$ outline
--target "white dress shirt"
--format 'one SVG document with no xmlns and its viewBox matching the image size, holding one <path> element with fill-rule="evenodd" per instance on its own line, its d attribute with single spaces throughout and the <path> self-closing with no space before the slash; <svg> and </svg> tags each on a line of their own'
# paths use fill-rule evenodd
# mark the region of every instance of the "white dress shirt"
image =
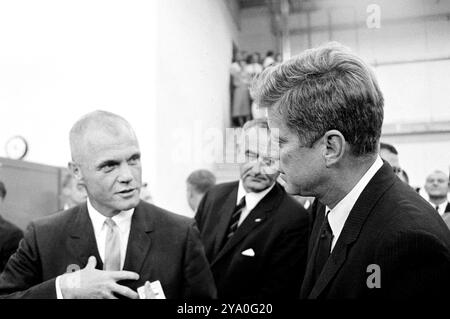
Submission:
<svg viewBox="0 0 450 319">
<path fill-rule="evenodd" d="M 100 258 L 104 262 L 105 255 L 106 239 L 107 231 L 108 229 L 105 223 L 106 217 L 96 210 L 87 198 L 87 206 L 88 214 L 92 224 Z M 131 226 L 131 222 L 134 211 L 134 208 L 126 211 L 123 211 L 112 217 L 112 220 L 118 225 L 120 236 L 120 268 L 123 269 Z M 58 299 L 63 299 L 62 293 L 59 285 L 60 275 L 56 279 L 56 290 Z M 84 265 L 80 265 L 80 267 L 84 267 Z"/>
<path fill-rule="evenodd" d="M 238 205 L 242 198 L 245 196 L 246 204 L 245 208 L 242 210 L 238 224 L 239 227 L 245 219 L 250 213 L 258 204 L 272 189 L 275 185 L 275 182 L 268 188 L 258 193 L 254 193 L 254 192 L 247 193 L 243 185 L 243 184 L 241 179 L 239 182 L 237 198 L 236 205 Z"/>
<path fill-rule="evenodd" d="M 380 157 L 377 156 L 376 160 L 359 181 L 347 195 L 332 209 L 326 207 L 325 213 L 330 210 L 328 217 L 329 223 L 333 233 L 333 238 L 331 247 L 331 251 L 333 250 L 336 243 L 341 233 L 347 219 L 351 211 L 357 200 L 367 185 L 380 168 L 382 167 L 383 163 Z"/>
<path fill-rule="evenodd" d="M 434 204 L 430 202 L 429 202 L 433 207 L 435 210 L 437 205 L 438 207 L 437 211 L 441 217 L 443 217 L 446 208 L 448 203 L 449 203 L 448 200 L 438 205 Z"/>
</svg>

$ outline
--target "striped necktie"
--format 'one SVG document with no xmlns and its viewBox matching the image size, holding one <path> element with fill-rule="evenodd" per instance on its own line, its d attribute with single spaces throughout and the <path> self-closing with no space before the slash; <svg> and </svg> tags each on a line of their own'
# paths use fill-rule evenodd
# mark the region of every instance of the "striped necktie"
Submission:
<svg viewBox="0 0 450 319">
<path fill-rule="evenodd" d="M 227 234 L 224 241 L 228 241 L 234 234 L 238 227 L 239 220 L 242 212 L 246 205 L 245 196 L 240 200 L 240 201 L 238 205 L 235 208 L 232 214 L 227 232 Z"/>
<path fill-rule="evenodd" d="M 106 218 L 105 223 L 107 228 L 107 232 L 105 246 L 105 258 L 104 265 L 103 269 L 110 271 L 120 271 L 121 266 L 120 249 L 120 236 L 119 229 L 117 225 L 111 218 Z"/>
</svg>

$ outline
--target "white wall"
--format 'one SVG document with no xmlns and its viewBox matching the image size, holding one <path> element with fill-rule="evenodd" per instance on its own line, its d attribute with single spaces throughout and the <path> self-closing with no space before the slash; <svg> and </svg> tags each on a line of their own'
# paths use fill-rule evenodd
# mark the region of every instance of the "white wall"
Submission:
<svg viewBox="0 0 450 319">
<path fill-rule="evenodd" d="M 150 123 L 154 120 L 155 98 L 155 66 L 156 46 L 155 41 L 156 37 L 155 2 L 137 1 L 123 2 L 119 1 L 82 1 L 72 2 L 52 0 L 39 1 L 20 0 L 16 1 L 0 1 L 0 146 L 0 156 L 5 156 L 3 145 L 12 135 L 21 134 L 29 141 L 30 149 L 27 160 L 52 165 L 65 166 L 69 159 L 68 131 L 75 120 L 84 113 L 100 108 L 123 114 L 136 128 L 138 135 L 147 136 L 150 142 L 142 147 L 145 159 L 151 159 L 147 154 L 154 137 Z"/>
<path fill-rule="evenodd" d="M 405 170 L 409 176 L 411 185 L 417 187 L 423 188 L 427 176 L 435 170 L 440 170 L 449 173 L 450 167 L 450 133 L 442 133 L 440 134 L 413 134 L 393 136 L 383 136 L 382 141 L 394 144 L 399 154 L 400 164 Z"/>
<path fill-rule="evenodd" d="M 152 188 L 159 204 L 180 213 L 191 214 L 185 199 L 185 179 L 192 170 L 200 168 L 212 168 L 212 164 L 200 156 L 207 141 L 204 134 L 209 128 L 222 129 L 227 125 L 229 117 L 229 70 L 232 54 L 232 42 L 237 40 L 237 28 L 225 3 L 220 0 L 162 0 L 159 8 L 160 34 L 158 46 L 158 83 L 157 87 L 158 101 L 156 129 L 158 133 L 158 149 L 154 151 L 159 154 L 156 165 L 157 171 L 153 181 L 159 182 Z"/>
<path fill-rule="evenodd" d="M 0 156 L 5 156 L 3 145 L 13 135 L 23 135 L 30 143 L 30 151 L 26 160 L 64 167 L 69 159 L 68 131 L 75 120 L 84 113 L 100 108 L 121 114 L 132 123 L 140 140 L 143 162 L 143 179 L 149 183 L 152 194 L 157 204 L 179 213 L 190 214 L 185 198 L 185 179 L 191 170 L 209 165 L 191 157 L 173 158 L 174 143 L 185 144 L 185 140 L 176 140 L 173 132 L 182 129 L 191 133 L 199 119 L 201 125 L 223 128 L 228 118 L 228 72 L 232 51 L 232 38 L 237 38 L 237 29 L 224 0 L 176 0 L 140 1 L 84 0 L 73 2 L 57 0 L 18 0 L 14 1 L 0 0 Z"/>
</svg>

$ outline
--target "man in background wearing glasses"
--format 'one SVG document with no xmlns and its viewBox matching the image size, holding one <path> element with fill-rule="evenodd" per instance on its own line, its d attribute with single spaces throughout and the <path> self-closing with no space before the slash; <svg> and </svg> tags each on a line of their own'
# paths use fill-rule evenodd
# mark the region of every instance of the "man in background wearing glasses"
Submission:
<svg viewBox="0 0 450 319">
<path fill-rule="evenodd" d="M 240 167 L 240 180 L 217 185 L 206 193 L 198 208 L 196 218 L 201 234 L 207 257 L 210 263 L 217 288 L 219 298 L 247 299 L 252 298 L 298 298 L 306 264 L 307 246 L 309 230 L 309 218 L 305 209 L 285 192 L 284 188 L 275 181 L 279 177 L 278 167 L 278 145 L 271 141 L 267 122 L 264 118 L 245 123 L 243 130 L 243 138 L 238 146 L 238 150 L 244 160 Z"/>
</svg>

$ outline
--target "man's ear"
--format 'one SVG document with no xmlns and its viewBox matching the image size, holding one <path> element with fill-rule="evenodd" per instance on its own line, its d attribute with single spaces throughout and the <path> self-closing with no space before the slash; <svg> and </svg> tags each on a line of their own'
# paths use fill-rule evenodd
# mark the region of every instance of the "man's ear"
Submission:
<svg viewBox="0 0 450 319">
<path fill-rule="evenodd" d="M 73 162 L 69 162 L 68 165 L 68 167 L 70 171 L 78 182 L 83 182 L 83 178 L 79 164 Z"/>
<path fill-rule="evenodd" d="M 325 133 L 323 137 L 325 146 L 324 157 L 326 166 L 329 167 L 334 165 L 341 160 L 345 153 L 346 141 L 344 137 L 340 131 L 336 130 L 330 130 Z"/>
</svg>

